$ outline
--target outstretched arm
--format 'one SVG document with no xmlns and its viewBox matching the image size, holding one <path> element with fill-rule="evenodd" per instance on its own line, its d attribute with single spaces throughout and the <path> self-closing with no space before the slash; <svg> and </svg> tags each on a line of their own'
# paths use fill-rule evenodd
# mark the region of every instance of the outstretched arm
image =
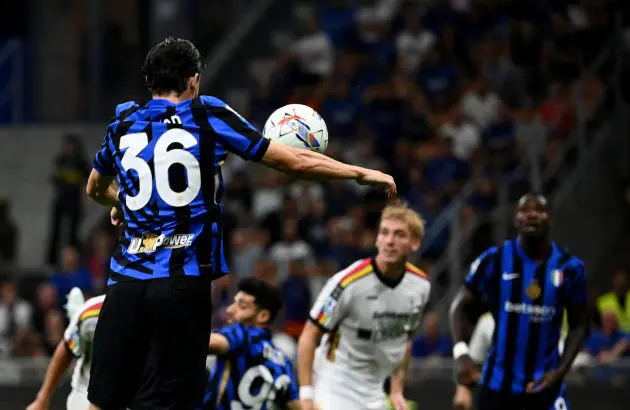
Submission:
<svg viewBox="0 0 630 410">
<path fill-rule="evenodd" d="M 72 355 L 66 346 L 64 341 L 61 341 L 57 346 L 48 368 L 42 385 L 34 402 L 27 407 L 27 410 L 43 410 L 48 408 L 54 392 L 63 376 L 67 370 L 72 360 Z"/>
</svg>

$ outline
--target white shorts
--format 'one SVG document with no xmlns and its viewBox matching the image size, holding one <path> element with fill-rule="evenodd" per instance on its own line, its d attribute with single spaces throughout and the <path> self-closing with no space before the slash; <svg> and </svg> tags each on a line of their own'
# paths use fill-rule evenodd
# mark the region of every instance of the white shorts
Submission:
<svg viewBox="0 0 630 410">
<path fill-rule="evenodd" d="M 335 389 L 328 388 L 331 386 L 324 383 L 317 383 L 315 387 L 315 402 L 317 410 L 388 410 L 388 406 L 386 401 L 385 394 L 381 394 L 369 395 L 372 397 L 367 397 L 349 389 L 340 390 L 338 385 Z"/>
<path fill-rule="evenodd" d="M 87 396 L 87 392 L 78 391 L 76 390 L 72 390 L 67 399 L 67 410 L 89 410 L 90 403 Z"/>
</svg>

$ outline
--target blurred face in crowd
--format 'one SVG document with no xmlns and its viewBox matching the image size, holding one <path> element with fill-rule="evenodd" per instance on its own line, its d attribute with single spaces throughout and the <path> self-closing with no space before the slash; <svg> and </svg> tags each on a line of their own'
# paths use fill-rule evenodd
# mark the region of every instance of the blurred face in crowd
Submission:
<svg viewBox="0 0 630 410">
<path fill-rule="evenodd" d="M 16 301 L 17 298 L 15 286 L 12 282 L 6 282 L 1 285 L 0 290 L 0 302 L 6 305 L 13 305 Z"/>
<path fill-rule="evenodd" d="M 37 290 L 37 299 L 39 307 L 44 310 L 48 310 L 56 308 L 58 300 L 57 292 L 55 288 L 52 284 L 48 283 L 44 283 L 39 286 Z"/>
<path fill-rule="evenodd" d="M 427 312 L 424 317 L 424 329 L 425 335 L 431 338 L 436 338 L 439 334 L 439 315 L 435 312 Z"/>
<path fill-rule="evenodd" d="M 405 220 L 396 218 L 388 218 L 382 220 L 380 224 L 376 240 L 376 247 L 378 251 L 378 256 L 384 263 L 396 263 L 404 261 L 410 253 L 417 251 L 420 245 L 419 238 L 414 237 L 408 223 Z"/>
<path fill-rule="evenodd" d="M 290 219 L 285 219 L 283 227 L 283 235 L 285 240 L 288 241 L 295 241 L 297 238 L 297 221 L 292 218 L 288 218 Z"/>
<path fill-rule="evenodd" d="M 621 268 L 616 271 L 613 277 L 612 282 L 613 288 L 618 294 L 623 294 L 627 292 L 630 285 L 627 270 Z"/>
<path fill-rule="evenodd" d="M 77 249 L 72 247 L 65 247 L 62 252 L 62 270 L 65 272 L 73 272 L 79 269 L 79 254 Z"/>
<path fill-rule="evenodd" d="M 524 236 L 543 236 L 548 234 L 550 227 L 550 220 L 549 211 L 547 207 L 546 200 L 535 196 L 527 196 L 522 198 L 519 202 L 516 213 L 516 226 L 520 234 Z"/>
<path fill-rule="evenodd" d="M 234 300 L 232 304 L 227 307 L 227 319 L 230 324 L 236 322 L 248 325 L 257 325 L 268 322 L 269 316 L 269 311 L 259 308 L 254 301 L 256 301 L 255 297 L 240 290 L 234 297 Z"/>
</svg>

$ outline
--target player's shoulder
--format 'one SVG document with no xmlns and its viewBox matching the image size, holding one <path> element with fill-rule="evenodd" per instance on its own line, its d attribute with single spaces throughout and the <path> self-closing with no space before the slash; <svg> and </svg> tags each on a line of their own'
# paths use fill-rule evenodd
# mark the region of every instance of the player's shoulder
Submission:
<svg viewBox="0 0 630 410">
<path fill-rule="evenodd" d="M 341 288 L 345 289 L 352 285 L 360 282 L 374 273 L 374 268 L 372 258 L 365 258 L 354 262 L 344 269 L 336 273 L 330 280 L 335 283 Z"/>
<path fill-rule="evenodd" d="M 100 313 L 100 311 L 105 300 L 105 295 L 101 295 L 88 299 L 82 306 L 78 312 L 80 322 L 92 317 L 97 317 Z"/>
<path fill-rule="evenodd" d="M 115 124 L 119 122 L 128 120 L 133 114 L 142 109 L 141 105 L 135 101 L 131 101 L 123 102 L 116 105 L 115 110 L 114 116 L 110 117 L 110 125 Z"/>
<path fill-rule="evenodd" d="M 216 97 L 207 95 L 200 95 L 199 99 L 201 103 L 207 106 L 212 107 L 226 108 L 227 104 L 222 100 Z"/>
<path fill-rule="evenodd" d="M 406 276 L 417 279 L 423 283 L 429 283 L 430 280 L 428 274 L 418 267 L 410 262 L 405 263 L 405 270 Z"/>
</svg>

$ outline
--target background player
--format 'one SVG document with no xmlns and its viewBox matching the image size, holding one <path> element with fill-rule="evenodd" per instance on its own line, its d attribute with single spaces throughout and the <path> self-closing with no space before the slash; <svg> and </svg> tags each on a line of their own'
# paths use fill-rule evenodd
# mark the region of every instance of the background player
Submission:
<svg viewBox="0 0 630 410">
<path fill-rule="evenodd" d="M 67 410 L 87 410 L 89 406 L 87 391 L 90 377 L 91 349 L 94 333 L 101 307 L 106 295 L 94 297 L 84 302 L 83 295 L 79 288 L 73 288 L 68 297 L 68 302 L 66 309 L 70 318 L 70 322 L 64 334 L 64 338 L 58 345 L 50 362 L 42 385 L 34 402 L 28 406 L 26 410 L 43 410 L 48 409 L 55 390 L 65 374 L 74 356 L 78 359 L 75 366 L 71 383 L 72 389 L 67 400 Z"/>
<path fill-rule="evenodd" d="M 113 220 L 124 220 L 125 234 L 111 261 L 108 297 L 104 305 L 95 336 L 89 398 L 95 409 L 139 408 L 190 409 L 201 403 L 206 382 L 205 364 L 211 319 L 210 280 L 228 273 L 223 247 L 222 164 L 230 151 L 247 160 L 258 161 L 299 178 L 320 179 L 351 179 L 361 183 L 385 188 L 388 193 L 395 194 L 396 188 L 392 177 L 381 172 L 348 165 L 307 150 L 293 149 L 263 138 L 259 132 L 231 108 L 216 98 L 199 95 L 200 73 L 202 69 L 200 53 L 188 40 L 169 38 L 149 50 L 142 70 L 147 86 L 153 97 L 144 107 L 132 102 L 119 105 L 115 119 L 108 125 L 105 139 L 96 157 L 87 185 L 87 194 L 101 204 L 115 207 Z M 186 349 L 181 349 L 181 339 L 186 340 Z M 119 190 L 112 185 L 115 177 Z"/>
<path fill-rule="evenodd" d="M 420 324 L 421 314 L 429 299 L 430 284 L 425 273 L 406 261 L 409 254 L 418 250 L 424 233 L 424 223 L 418 214 L 403 205 L 397 204 L 385 208 L 382 214 L 376 244 L 378 252 L 375 257 L 357 261 L 331 278 L 320 293 L 310 313 L 310 321 L 306 325 L 299 340 L 298 353 L 298 372 L 300 384 L 300 398 L 304 409 L 341 410 L 388 409 L 383 387 L 387 377 L 391 376 L 390 398 L 396 410 L 407 409 L 403 392 L 410 351 L 410 337 Z M 318 340 L 325 334 L 316 352 Z"/>
<path fill-rule="evenodd" d="M 268 327 L 274 320 L 282 305 L 281 293 L 277 288 L 257 279 L 245 279 L 240 282 L 233 302 L 227 309 L 229 324 L 210 336 L 210 352 L 218 356 L 215 367 L 211 372 L 203 406 L 203 410 L 230 410 L 248 408 L 267 410 L 279 408 L 300 409 L 297 384 L 290 359 L 271 342 L 272 334 Z"/>
<path fill-rule="evenodd" d="M 519 200 L 515 220 L 519 234 L 517 238 L 507 241 L 501 246 L 488 249 L 474 262 L 462 288 L 451 306 L 451 329 L 455 344 L 453 352 L 458 368 L 457 374 L 459 384 L 470 385 L 474 383 L 476 367 L 466 343 L 472 326 L 468 315 L 485 297 L 496 324 L 492 345 L 482 373 L 478 405 L 479 410 L 502 409 L 567 409 L 568 404 L 564 395 L 563 379 L 580 349 L 588 331 L 586 303 L 586 276 L 583 262 L 562 249 L 549 238 L 549 208 L 545 197 L 529 194 Z M 561 332 L 563 311 L 566 307 L 568 315 L 569 331 L 562 356 L 557 350 Z"/>
</svg>

